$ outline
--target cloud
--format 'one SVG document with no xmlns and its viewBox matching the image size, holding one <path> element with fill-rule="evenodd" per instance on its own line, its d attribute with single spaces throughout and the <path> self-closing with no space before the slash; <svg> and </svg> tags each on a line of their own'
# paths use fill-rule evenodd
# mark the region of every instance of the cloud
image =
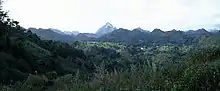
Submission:
<svg viewBox="0 0 220 91">
<path fill-rule="evenodd" d="M 11 0 L 6 3 L 5 8 L 10 10 L 12 18 L 21 22 L 22 26 L 27 27 L 39 27 L 48 28 L 50 27 L 65 30 L 73 31 L 77 30 L 83 32 L 94 32 L 100 27 L 107 22 L 111 23 L 118 28 L 123 27 L 123 28 L 132 29 L 137 27 L 141 27 L 145 29 L 151 30 L 155 28 L 160 28 L 165 30 L 169 30 L 174 28 L 179 29 L 194 29 L 203 27 L 204 28 L 210 28 L 214 27 L 218 23 L 220 23 L 219 17 L 220 13 L 219 9 L 220 7 L 220 0 Z"/>
</svg>

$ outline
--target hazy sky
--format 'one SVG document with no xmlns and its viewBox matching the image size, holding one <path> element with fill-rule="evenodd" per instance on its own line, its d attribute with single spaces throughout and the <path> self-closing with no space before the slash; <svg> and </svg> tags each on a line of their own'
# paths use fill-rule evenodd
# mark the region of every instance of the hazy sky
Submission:
<svg viewBox="0 0 220 91">
<path fill-rule="evenodd" d="M 124 28 L 131 29 L 135 28 L 140 27 L 147 30 L 151 30 L 155 28 L 159 28 L 165 30 L 178 29 L 182 29 L 186 30 L 188 29 L 205 28 L 210 29 L 220 25 L 220 0 L 6 0 L 4 7 L 5 9 L 10 11 L 10 16 L 21 23 L 19 24 L 26 28 L 30 27 L 43 28 L 56 28 L 65 31 L 95 32 L 96 31 L 107 22 L 109 22 L 114 26 L 118 28 Z"/>
</svg>

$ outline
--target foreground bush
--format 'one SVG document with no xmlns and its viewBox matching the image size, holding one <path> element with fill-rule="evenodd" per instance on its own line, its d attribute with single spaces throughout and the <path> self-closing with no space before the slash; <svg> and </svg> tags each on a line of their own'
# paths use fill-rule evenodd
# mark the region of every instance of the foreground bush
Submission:
<svg viewBox="0 0 220 91">
<path fill-rule="evenodd" d="M 214 91 L 218 90 L 220 83 L 219 85 L 220 79 L 220 60 L 214 62 L 205 64 L 200 64 L 192 66 L 183 70 L 179 68 L 177 66 L 166 69 L 161 68 L 147 67 L 136 67 L 134 66 L 129 69 L 131 70 L 121 71 L 107 72 L 104 68 L 100 67 L 97 69 L 97 73 L 95 73 L 95 77 L 91 80 L 89 81 L 85 81 L 81 80 L 80 81 L 79 72 L 75 75 L 71 75 L 71 74 L 63 76 L 53 80 L 53 85 L 48 86 L 44 84 L 40 85 L 33 85 L 25 83 L 20 82 L 14 85 L 10 86 L 1 86 L 1 91 Z"/>
</svg>

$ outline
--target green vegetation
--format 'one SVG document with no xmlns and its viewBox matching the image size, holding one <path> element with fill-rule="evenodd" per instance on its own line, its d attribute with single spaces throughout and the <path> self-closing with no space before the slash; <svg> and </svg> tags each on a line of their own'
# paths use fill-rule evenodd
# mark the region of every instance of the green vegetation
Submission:
<svg viewBox="0 0 220 91">
<path fill-rule="evenodd" d="M 22 28 L 18 23 L 18 22 L 11 19 L 7 16 L 7 12 L 4 12 L 0 7 L 0 88 L 1 91 L 215 91 L 220 90 L 220 43 L 219 45 L 220 38 L 217 36 L 207 36 L 209 37 L 202 36 L 192 39 L 198 42 L 194 43 L 190 43 L 181 45 L 173 43 L 160 45 L 146 45 L 141 41 L 136 44 L 138 45 L 126 45 L 122 43 L 102 42 L 88 42 L 76 41 L 70 44 L 52 40 L 42 40 L 35 34 L 28 30 Z M 136 34 L 140 34 L 136 30 Z"/>
<path fill-rule="evenodd" d="M 104 42 L 83 42 L 77 41 L 73 43 L 73 45 L 75 48 L 84 49 L 88 47 L 92 47 L 96 46 L 101 47 L 108 49 L 113 49 L 119 52 L 123 51 L 124 50 L 126 46 L 123 45 L 118 43 Z"/>
</svg>

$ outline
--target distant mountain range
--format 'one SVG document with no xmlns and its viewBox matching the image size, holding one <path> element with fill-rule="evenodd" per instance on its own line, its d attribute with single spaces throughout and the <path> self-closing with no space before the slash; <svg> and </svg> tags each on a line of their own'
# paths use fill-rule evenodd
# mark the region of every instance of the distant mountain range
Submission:
<svg viewBox="0 0 220 91">
<path fill-rule="evenodd" d="M 97 40 L 102 41 L 115 42 L 126 43 L 124 44 L 139 45 L 143 44 L 146 45 L 153 45 L 170 44 L 189 44 L 198 42 L 200 37 L 205 37 L 217 35 L 220 36 L 220 32 L 219 30 L 215 30 L 218 32 L 208 32 L 207 30 L 203 29 L 194 30 L 184 31 L 175 30 L 167 31 L 163 31 L 159 29 L 155 29 L 151 32 L 147 31 L 144 31 L 140 29 L 129 30 L 121 28 L 120 28 L 104 36 L 99 37 Z"/>
<path fill-rule="evenodd" d="M 41 39 L 46 40 L 54 40 L 58 41 L 67 42 L 69 43 L 74 41 L 77 40 L 73 37 L 75 36 L 68 35 L 58 30 L 50 29 L 46 29 L 38 28 L 40 29 L 32 28 L 27 29 L 32 31 L 30 32 L 37 34 Z"/>
<path fill-rule="evenodd" d="M 49 40 L 53 40 L 71 43 L 78 40 L 81 41 L 90 41 L 109 42 L 118 42 L 127 44 L 138 45 L 144 44 L 147 45 L 157 45 L 173 43 L 178 44 L 189 44 L 193 42 L 198 42 L 196 39 L 200 38 L 198 37 L 216 36 L 214 35 L 220 36 L 220 31 L 218 30 L 216 30 L 208 31 L 204 29 L 192 30 L 184 31 L 174 30 L 176 29 L 169 31 L 163 31 L 159 29 L 154 29 L 154 30 L 150 32 L 151 31 L 144 30 L 140 28 L 136 28 L 132 30 L 125 29 L 121 28 L 118 29 L 111 24 L 110 23 L 106 23 L 105 25 L 98 29 L 98 30 L 95 34 L 91 33 L 80 33 L 76 31 L 72 32 L 63 32 L 59 30 L 55 29 L 43 29 L 29 28 L 32 32 L 37 34 L 42 39 Z"/>
<path fill-rule="evenodd" d="M 29 30 L 30 30 L 34 33 L 35 33 L 43 38 L 50 39 L 55 39 L 51 37 L 58 37 L 59 34 L 59 36 L 63 35 L 67 36 L 71 36 L 77 39 L 78 40 L 77 38 L 79 37 L 79 40 L 91 38 L 97 38 L 109 33 L 110 33 L 115 30 L 117 29 L 112 25 L 113 24 L 107 23 L 105 25 L 98 29 L 98 30 L 95 34 L 91 33 L 81 33 L 77 31 L 63 31 L 56 29 L 51 28 L 47 29 L 38 28 L 40 29 L 33 28 L 29 28 Z M 49 36 L 47 36 L 47 34 L 50 32 Z M 52 34 L 53 35 L 55 36 L 50 36 Z"/>
</svg>

